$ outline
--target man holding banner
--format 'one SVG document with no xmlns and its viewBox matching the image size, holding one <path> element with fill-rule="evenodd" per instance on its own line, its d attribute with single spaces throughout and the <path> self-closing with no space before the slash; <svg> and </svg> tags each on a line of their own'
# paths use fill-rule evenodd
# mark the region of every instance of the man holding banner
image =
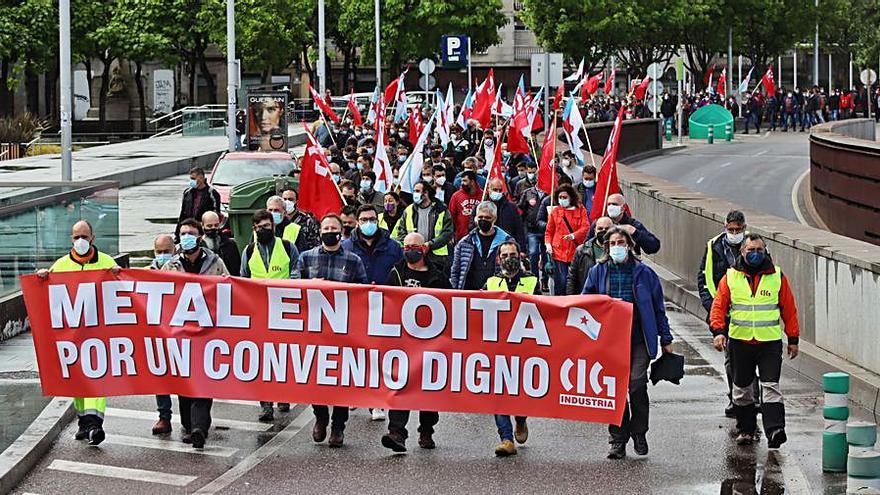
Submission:
<svg viewBox="0 0 880 495">
<path fill-rule="evenodd" d="M 85 220 L 80 220 L 73 225 L 71 236 L 73 246 L 70 253 L 60 258 L 48 269 L 41 269 L 36 274 L 42 279 L 47 279 L 50 272 L 67 272 L 111 269 L 114 273 L 118 273 L 120 269 L 113 258 L 94 247 L 95 237 L 91 224 Z M 74 406 L 76 410 L 78 421 L 78 429 L 75 435 L 76 440 L 88 440 L 88 444 L 94 446 L 99 445 L 105 438 L 103 427 L 104 414 L 106 409 L 106 397 L 74 398 Z"/>
</svg>

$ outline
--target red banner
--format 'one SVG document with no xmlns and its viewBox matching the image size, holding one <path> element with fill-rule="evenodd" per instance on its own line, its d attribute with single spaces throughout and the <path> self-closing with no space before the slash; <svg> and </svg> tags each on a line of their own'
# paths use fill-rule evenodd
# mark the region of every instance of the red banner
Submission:
<svg viewBox="0 0 880 495">
<path fill-rule="evenodd" d="M 108 271 L 52 273 L 46 281 L 31 275 L 20 278 L 32 328 L 43 391 L 48 396 L 108 396 L 154 394 L 341 405 L 377 408 L 508 414 L 619 424 L 627 395 L 632 310 L 630 304 L 604 296 L 545 297 L 511 293 L 415 289 L 306 280 L 257 280 L 232 277 L 206 277 L 165 271 L 123 270 L 117 277 Z"/>
</svg>

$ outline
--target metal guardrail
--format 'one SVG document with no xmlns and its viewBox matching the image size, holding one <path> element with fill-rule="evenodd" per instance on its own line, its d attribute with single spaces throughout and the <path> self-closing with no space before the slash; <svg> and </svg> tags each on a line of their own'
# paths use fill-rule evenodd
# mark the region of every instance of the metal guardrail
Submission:
<svg viewBox="0 0 880 495">
<path fill-rule="evenodd" d="M 115 181 L 87 181 L 75 182 L 53 181 L 27 182 L 10 182 L 0 181 L 0 189 L 23 190 L 33 188 L 30 192 L 19 191 L 5 200 L 0 197 L 0 218 L 33 208 L 59 203 L 74 198 L 81 198 L 103 190 L 119 188 L 119 183 Z M 69 188 L 70 189 L 53 193 L 50 188 Z M 45 193 L 49 190 L 49 195 Z"/>
</svg>

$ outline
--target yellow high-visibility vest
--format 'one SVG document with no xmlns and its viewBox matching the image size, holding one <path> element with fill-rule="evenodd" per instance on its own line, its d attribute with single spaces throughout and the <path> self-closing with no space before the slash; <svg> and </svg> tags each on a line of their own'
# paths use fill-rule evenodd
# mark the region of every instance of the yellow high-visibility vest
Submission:
<svg viewBox="0 0 880 495">
<path fill-rule="evenodd" d="M 285 228 L 282 234 L 282 239 L 286 240 L 294 244 L 295 244 L 299 234 L 301 230 L 301 226 L 294 222 L 290 222 Z"/>
<path fill-rule="evenodd" d="M 49 270 L 52 272 L 63 272 L 82 271 L 108 269 L 118 265 L 113 258 L 106 254 L 99 251 L 97 259 L 95 262 L 82 265 L 78 263 L 72 258 L 70 254 L 64 256 L 55 261 Z"/>
<path fill-rule="evenodd" d="M 290 279 L 290 267 L 291 259 L 289 254 L 285 249 L 283 239 L 276 237 L 271 255 L 269 261 L 269 267 L 265 266 L 256 244 L 251 244 L 252 251 L 248 263 L 249 270 L 252 278 L 259 279 Z"/>
<path fill-rule="evenodd" d="M 514 291 L 518 293 L 533 294 L 538 282 L 537 276 L 523 276 L 520 279 Z M 497 276 L 492 276 L 487 281 L 487 290 L 492 291 L 508 291 L 507 279 Z"/>
<path fill-rule="evenodd" d="M 415 223 L 415 215 L 417 215 L 414 209 L 414 205 L 410 205 L 404 210 L 403 217 L 405 217 L 407 233 L 412 233 L 417 231 Z M 446 213 L 444 210 L 437 218 L 434 228 L 434 234 L 435 238 L 441 234 Z M 447 245 L 443 245 L 441 246 L 432 246 L 432 253 L 439 256 L 446 256 L 449 254 Z"/>
<path fill-rule="evenodd" d="M 732 268 L 727 270 L 727 282 L 731 293 L 729 338 L 746 341 L 756 340 L 762 342 L 780 340 L 782 336 L 781 313 L 779 306 L 779 294 L 782 283 L 782 275 L 780 270 L 778 266 L 773 274 L 766 274 L 762 276 L 754 296 L 745 274 Z"/>
<path fill-rule="evenodd" d="M 718 291 L 714 281 L 713 250 L 713 245 L 721 236 L 726 235 L 723 233 L 710 239 L 707 244 L 707 248 L 706 261 L 704 267 L 704 276 L 707 290 L 713 299 Z"/>
</svg>

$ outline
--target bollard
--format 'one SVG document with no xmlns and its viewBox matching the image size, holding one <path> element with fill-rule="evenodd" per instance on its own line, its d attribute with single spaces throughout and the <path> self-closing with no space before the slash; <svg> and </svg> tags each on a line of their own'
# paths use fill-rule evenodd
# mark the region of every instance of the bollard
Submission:
<svg viewBox="0 0 880 495">
<path fill-rule="evenodd" d="M 665 137 L 666 141 L 672 141 L 672 122 L 670 119 L 666 119 L 665 124 Z"/>
<path fill-rule="evenodd" d="M 859 490 L 864 490 L 869 488 L 880 489 L 880 452 L 873 451 L 851 453 L 848 455 L 847 468 L 847 493 L 863 493 Z"/>
<path fill-rule="evenodd" d="M 728 124 L 725 125 L 725 140 L 728 142 L 732 140 L 732 125 L 728 123 Z"/>
<path fill-rule="evenodd" d="M 707 144 L 713 144 L 714 142 L 714 125 L 711 125 L 707 127 Z"/>
<path fill-rule="evenodd" d="M 846 422 L 849 416 L 848 402 L 849 382 L 849 375 L 841 372 L 833 372 L 823 375 L 823 389 L 825 393 L 825 404 L 823 410 L 823 415 L 825 419 L 825 426 L 823 434 L 822 455 L 822 464 L 824 472 L 845 472 L 847 467 L 847 457 L 848 451 Z"/>
</svg>

